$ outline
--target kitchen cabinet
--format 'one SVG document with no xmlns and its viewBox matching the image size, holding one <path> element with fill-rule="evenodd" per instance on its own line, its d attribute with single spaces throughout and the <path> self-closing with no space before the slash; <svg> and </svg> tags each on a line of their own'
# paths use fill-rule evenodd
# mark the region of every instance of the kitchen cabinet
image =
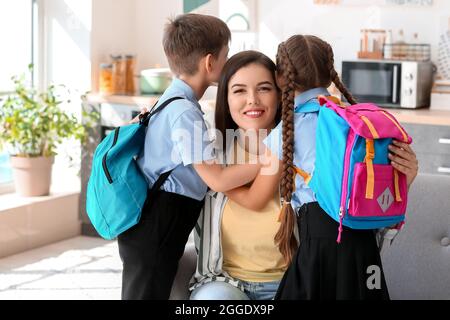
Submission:
<svg viewBox="0 0 450 320">
<path fill-rule="evenodd" d="M 424 173 L 446 175 L 450 175 L 450 126 L 445 126 L 409 123 L 402 123 L 403 126 L 408 133 L 413 139 L 412 147 L 416 153 L 419 164 L 419 173 Z"/>
</svg>

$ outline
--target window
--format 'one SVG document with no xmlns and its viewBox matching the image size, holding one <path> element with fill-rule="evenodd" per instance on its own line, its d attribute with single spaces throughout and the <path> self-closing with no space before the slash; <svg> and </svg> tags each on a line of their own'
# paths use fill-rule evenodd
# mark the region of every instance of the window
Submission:
<svg viewBox="0 0 450 320">
<path fill-rule="evenodd" d="M 0 193 L 4 192 L 5 191 L 9 191 L 12 180 L 12 172 L 9 161 L 9 155 L 5 152 L 1 153 L 0 154 Z"/>
<path fill-rule="evenodd" d="M 257 12 L 257 5 L 256 0 L 222 0 L 219 7 L 220 17 L 222 19 L 227 23 L 232 33 L 232 38 L 229 56 L 244 50 L 256 49 L 257 45 L 257 24 L 256 20 Z"/>
<path fill-rule="evenodd" d="M 34 62 L 35 49 L 33 49 L 34 45 L 34 30 L 36 30 L 36 12 L 37 0 L 0 0 L 0 37 L 2 45 L 2 50 L 0 50 L 0 107 L 2 104 L 2 96 L 13 91 L 14 87 L 10 77 L 24 73 L 28 72 L 28 65 Z M 10 191 L 12 184 L 12 174 L 9 162 L 9 157 L 4 149 L 0 154 L 0 193 Z M 29 75 L 31 78 L 33 81 L 33 75 Z"/>
<path fill-rule="evenodd" d="M 11 80 L 11 76 L 27 71 L 27 66 L 33 62 L 33 0 L 2 0 L 0 3 L 0 28 L 2 47 L 0 51 L 0 70 L 2 70 L 0 74 L 0 93 L 10 92 L 13 88 Z"/>
</svg>

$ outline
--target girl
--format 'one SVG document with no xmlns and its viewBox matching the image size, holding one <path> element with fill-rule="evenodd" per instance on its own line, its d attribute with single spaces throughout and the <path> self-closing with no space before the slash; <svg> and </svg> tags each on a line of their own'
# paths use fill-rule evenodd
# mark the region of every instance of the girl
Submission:
<svg viewBox="0 0 450 320">
<path fill-rule="evenodd" d="M 280 208 L 279 191 L 274 189 L 269 203 L 260 210 L 251 210 L 244 207 L 232 197 L 228 199 L 223 193 L 210 192 L 207 196 L 206 204 L 195 229 L 196 242 L 198 251 L 198 260 L 196 272 L 191 281 L 191 300 L 266 300 L 273 299 L 278 288 L 279 283 L 287 267 L 284 262 L 283 256 L 274 242 L 274 237 L 279 227 L 278 216 Z M 222 137 L 227 137 L 227 130 L 238 131 L 237 137 L 227 147 L 225 138 L 220 149 L 234 151 L 228 153 L 226 159 L 228 165 L 237 163 L 239 158 L 248 161 L 258 153 L 262 138 L 247 142 L 244 137 L 251 137 L 250 132 L 262 130 L 271 131 L 280 120 L 279 94 L 275 78 L 276 64 L 263 54 L 255 51 L 243 51 L 231 57 L 224 66 L 219 84 L 215 113 L 216 128 Z"/>
<path fill-rule="evenodd" d="M 340 244 L 336 243 L 338 224 L 323 211 L 318 204 L 312 191 L 301 181 L 296 180 L 296 188 L 293 196 L 294 183 L 292 165 L 301 166 L 305 171 L 312 172 L 315 158 L 315 129 L 319 107 L 316 98 L 320 94 L 328 95 L 326 89 L 332 82 L 352 105 L 357 103 L 340 80 L 334 68 L 334 56 L 331 46 L 317 37 L 297 35 L 278 45 L 277 64 L 283 95 L 282 99 L 283 111 L 283 154 L 282 195 L 286 203 L 292 202 L 297 209 L 300 222 L 300 246 L 280 285 L 276 298 L 281 299 L 389 299 L 374 232 L 370 230 L 357 230 L 344 227 L 345 239 Z M 402 159 L 390 155 L 393 167 L 406 174 L 409 186 L 417 174 L 417 161 L 413 152 L 407 144 L 393 143 L 398 146 L 392 148 Z M 379 266 L 381 287 L 371 290 L 367 284 L 368 277 L 367 270 L 369 266 Z M 395 149 L 399 147 L 404 150 Z"/>
<path fill-rule="evenodd" d="M 344 228 L 345 237 L 339 245 L 336 243 L 338 224 L 320 208 L 312 191 L 301 177 L 297 176 L 294 184 L 294 165 L 308 172 L 313 172 L 315 159 L 315 134 L 319 108 L 317 95 L 329 95 L 327 88 L 333 83 L 351 104 L 356 102 L 340 80 L 334 68 L 334 54 L 329 44 L 314 36 L 295 35 L 279 45 L 277 56 L 277 76 L 278 84 L 282 90 L 282 123 L 273 130 L 265 142 L 274 155 L 283 160 L 281 164 L 282 170 L 280 184 L 283 203 L 280 229 L 275 238 L 287 262 L 292 261 L 281 282 L 275 299 L 388 299 L 389 295 L 381 266 L 381 262 L 374 231 Z M 407 185 L 411 184 L 417 174 L 418 168 L 415 154 L 407 144 L 395 142 L 390 148 L 393 154 L 389 156 L 395 169 L 407 175 Z M 270 176 L 258 175 L 251 187 L 242 187 L 229 192 L 237 199 L 248 200 L 251 207 L 266 202 L 268 198 L 263 192 L 270 183 Z M 369 266 L 378 266 L 381 287 L 370 290 L 367 285 Z M 300 246 L 297 251 L 297 244 L 294 234 L 295 216 L 293 208 L 297 214 L 297 221 L 300 234 Z M 278 161 L 271 155 L 271 162 Z"/>
</svg>

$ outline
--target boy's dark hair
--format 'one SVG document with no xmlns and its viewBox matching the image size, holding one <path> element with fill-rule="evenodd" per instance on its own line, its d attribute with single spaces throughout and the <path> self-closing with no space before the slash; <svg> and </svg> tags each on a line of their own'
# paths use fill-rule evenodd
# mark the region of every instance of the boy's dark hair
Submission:
<svg viewBox="0 0 450 320">
<path fill-rule="evenodd" d="M 184 74 L 193 75 L 197 72 L 199 60 L 210 53 L 217 58 L 223 47 L 224 47 L 231 41 L 231 33 L 225 22 L 213 16 L 198 14 L 183 14 L 170 21 L 165 27 L 163 39 L 163 47 L 171 69 L 176 75 Z"/>
<path fill-rule="evenodd" d="M 238 129 L 238 125 L 232 119 L 228 102 L 228 87 L 230 79 L 241 69 L 251 64 L 257 64 L 262 66 L 270 72 L 275 85 L 276 87 L 276 81 L 275 77 L 276 67 L 274 62 L 264 54 L 256 51 L 249 50 L 240 52 L 232 56 L 225 64 L 222 71 L 218 86 L 215 110 L 215 127 L 222 133 L 223 141 L 223 151 L 226 152 L 226 129 Z M 275 123 L 278 123 L 281 119 L 281 108 L 278 108 L 275 118 Z"/>
<path fill-rule="evenodd" d="M 294 152 L 294 106 L 295 90 L 302 91 L 318 87 L 328 87 L 333 82 L 350 104 L 356 104 L 356 101 L 341 81 L 334 67 L 334 56 L 332 48 L 328 43 L 315 36 L 309 35 L 295 35 L 279 45 L 277 55 L 277 72 L 286 80 L 286 84 L 282 89 L 282 129 L 283 143 L 282 148 L 283 164 L 280 187 L 281 196 L 284 200 L 281 215 L 281 224 L 275 240 L 287 262 L 290 262 L 297 247 L 297 242 L 294 236 L 295 215 L 290 203 L 294 187 L 294 179 L 295 179 L 293 162 Z"/>
</svg>

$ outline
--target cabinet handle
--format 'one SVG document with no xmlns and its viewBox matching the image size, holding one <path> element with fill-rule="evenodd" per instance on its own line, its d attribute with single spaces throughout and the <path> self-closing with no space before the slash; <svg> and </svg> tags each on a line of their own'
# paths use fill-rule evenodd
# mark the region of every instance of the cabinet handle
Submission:
<svg viewBox="0 0 450 320">
<path fill-rule="evenodd" d="M 450 173 L 450 167 L 438 167 L 437 171 L 440 173 Z"/>
<path fill-rule="evenodd" d="M 439 141 L 440 144 L 450 144 L 450 138 L 440 138 Z"/>
<path fill-rule="evenodd" d="M 450 244 L 450 239 L 447 237 L 443 237 L 441 240 L 441 246 L 446 247 L 448 247 Z"/>
</svg>

